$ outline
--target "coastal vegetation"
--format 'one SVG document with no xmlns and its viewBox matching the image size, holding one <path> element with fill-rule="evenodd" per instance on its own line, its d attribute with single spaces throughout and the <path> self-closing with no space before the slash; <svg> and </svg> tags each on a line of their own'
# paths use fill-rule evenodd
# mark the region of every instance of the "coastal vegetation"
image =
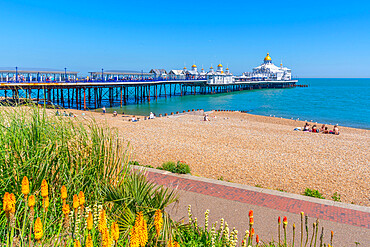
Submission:
<svg viewBox="0 0 370 247">
<path fill-rule="evenodd" d="M 188 223 L 174 221 L 167 212 L 168 206 L 176 202 L 179 197 L 175 190 L 156 185 L 148 180 L 143 172 L 131 168 L 129 153 L 129 148 L 118 134 L 110 129 L 101 127 L 93 121 L 81 123 L 71 118 L 61 118 L 43 109 L 23 107 L 19 108 L 0 108 L 0 195 L 2 199 L 0 203 L 0 246 L 159 246 L 293 246 L 300 241 L 310 242 L 310 246 L 322 246 L 324 229 L 319 230 L 319 222 L 316 220 L 310 239 L 308 229 L 308 218 L 301 214 L 301 233 L 305 229 L 306 236 L 295 237 L 295 224 L 289 227 L 285 216 L 282 223 L 278 218 L 278 241 L 265 242 L 261 240 L 263 234 L 255 233 L 253 226 L 254 222 L 253 211 L 249 212 L 249 226 L 244 234 L 240 234 L 234 229 L 230 230 L 227 223 L 222 219 L 219 226 L 215 223 L 211 225 L 208 221 L 209 211 L 205 213 L 204 221 L 200 222 L 192 216 L 190 206 Z M 189 167 L 181 162 L 172 162 L 162 166 L 184 173 L 190 173 Z M 287 238 L 287 232 L 293 232 L 291 242 Z"/>
<path fill-rule="evenodd" d="M 157 169 L 169 171 L 173 173 L 184 174 L 190 174 L 190 167 L 186 164 L 183 162 L 179 161 L 175 163 L 175 162 L 170 161 L 162 164 L 161 166 L 157 167 Z"/>
</svg>

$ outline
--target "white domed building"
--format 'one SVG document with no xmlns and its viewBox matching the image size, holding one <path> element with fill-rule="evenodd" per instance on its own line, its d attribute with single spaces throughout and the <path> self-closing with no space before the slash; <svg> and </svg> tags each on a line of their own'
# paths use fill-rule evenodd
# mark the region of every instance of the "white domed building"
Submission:
<svg viewBox="0 0 370 247">
<path fill-rule="evenodd" d="M 223 67 L 222 64 L 219 64 L 216 71 L 213 70 L 213 67 L 211 67 L 209 72 L 207 74 L 207 83 L 210 84 L 218 84 L 216 85 L 223 84 L 230 84 L 234 83 L 233 76 L 227 67 L 226 72 L 223 71 Z"/>
<path fill-rule="evenodd" d="M 259 66 L 254 68 L 252 72 L 247 72 L 243 73 L 243 77 L 247 78 L 247 80 L 255 80 L 262 81 L 260 80 L 273 81 L 287 81 L 291 80 L 291 70 L 285 67 L 281 64 L 280 63 L 280 67 L 277 66 L 272 63 L 272 60 L 268 52 L 267 55 L 264 59 L 264 62 Z"/>
</svg>

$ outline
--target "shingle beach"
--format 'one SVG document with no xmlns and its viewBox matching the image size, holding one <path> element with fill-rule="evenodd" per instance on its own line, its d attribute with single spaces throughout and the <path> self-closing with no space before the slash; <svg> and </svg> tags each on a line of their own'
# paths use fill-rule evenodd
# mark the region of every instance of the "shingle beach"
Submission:
<svg viewBox="0 0 370 247">
<path fill-rule="evenodd" d="M 296 127 L 303 127 L 304 122 L 270 117 L 259 116 L 237 112 L 210 112 L 210 122 L 205 122 L 201 113 L 178 115 L 158 118 L 151 120 L 143 120 L 136 122 L 128 122 L 129 117 L 118 116 L 114 117 L 110 114 L 91 113 L 98 123 L 107 124 L 118 131 L 121 136 L 130 143 L 131 151 L 131 160 L 135 160 L 144 165 L 158 166 L 167 161 L 183 161 L 189 165 L 193 175 L 233 182 L 294 193 L 302 194 L 306 188 L 317 189 L 326 199 L 330 199 L 335 192 L 339 194 L 342 202 L 370 206 L 370 130 L 340 127 L 340 135 L 336 135 L 296 131 L 292 131 Z M 79 115 L 80 111 L 72 111 Z"/>
</svg>

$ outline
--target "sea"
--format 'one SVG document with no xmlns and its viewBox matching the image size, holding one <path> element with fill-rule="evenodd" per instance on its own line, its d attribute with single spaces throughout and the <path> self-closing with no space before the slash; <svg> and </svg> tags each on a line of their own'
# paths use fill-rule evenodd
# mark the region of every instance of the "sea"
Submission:
<svg viewBox="0 0 370 247">
<path fill-rule="evenodd" d="M 262 89 L 241 91 L 226 93 L 203 95 L 193 95 L 169 97 L 138 104 L 129 104 L 122 107 L 109 108 L 109 113 L 115 110 L 119 113 L 142 115 L 149 115 L 150 111 L 157 115 L 179 111 L 180 112 L 195 109 L 204 109 L 205 111 L 216 110 L 233 110 L 246 111 L 251 114 L 267 116 L 272 116 L 289 119 L 298 119 L 304 121 L 309 121 L 365 129 L 370 129 L 370 79 L 351 79 L 301 78 L 297 84 L 308 85 L 308 87 L 300 87 L 280 89 Z"/>
</svg>

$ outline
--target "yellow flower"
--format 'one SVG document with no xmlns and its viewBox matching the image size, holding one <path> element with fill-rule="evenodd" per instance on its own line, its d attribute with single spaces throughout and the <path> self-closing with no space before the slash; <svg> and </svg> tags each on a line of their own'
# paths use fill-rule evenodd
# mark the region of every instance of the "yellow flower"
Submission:
<svg viewBox="0 0 370 247">
<path fill-rule="evenodd" d="M 9 194 L 8 198 L 8 202 L 7 206 L 8 212 L 13 213 L 15 213 L 15 209 L 16 199 L 13 193 L 12 193 L 10 194 Z"/>
<path fill-rule="evenodd" d="M 48 196 L 48 185 L 46 180 L 44 179 L 43 178 L 41 185 L 41 196 L 44 198 Z"/>
<path fill-rule="evenodd" d="M 163 222 L 162 213 L 160 209 L 156 210 L 154 217 L 154 223 L 157 235 L 158 237 L 159 235 L 163 225 Z"/>
<path fill-rule="evenodd" d="M 35 196 L 34 195 L 30 195 L 28 199 L 28 205 L 31 209 L 32 208 L 35 206 L 36 201 L 35 200 Z"/>
<path fill-rule="evenodd" d="M 38 217 L 36 220 L 34 227 L 34 230 L 35 240 L 40 241 L 40 240 L 43 236 L 43 228 L 42 223 L 40 218 Z"/>
<path fill-rule="evenodd" d="M 25 175 L 22 181 L 22 193 L 26 196 L 28 195 L 30 191 L 29 186 L 29 181 L 27 177 Z"/>
<path fill-rule="evenodd" d="M 77 195 L 75 194 L 73 197 L 73 208 L 76 209 L 79 207 L 79 199 Z"/>
<path fill-rule="evenodd" d="M 74 245 L 74 247 L 81 247 L 81 244 L 79 240 L 75 240 Z"/>
<path fill-rule="evenodd" d="M 78 196 L 79 200 L 79 205 L 82 206 L 85 204 L 85 197 L 83 191 L 80 191 Z"/>
<path fill-rule="evenodd" d="M 136 235 L 137 238 L 140 246 L 143 247 L 145 246 L 148 240 L 147 225 L 147 224 L 143 216 L 143 212 L 139 212 L 135 220 L 134 231 L 133 235 Z"/>
<path fill-rule="evenodd" d="M 130 234 L 130 247 L 140 247 L 140 244 L 138 235 L 135 231 L 135 230 L 134 226 L 132 229 L 131 227 Z"/>
<path fill-rule="evenodd" d="M 86 245 L 84 246 L 89 247 L 93 247 L 93 241 L 91 236 L 90 233 L 89 233 L 86 240 Z"/>
<path fill-rule="evenodd" d="M 176 241 L 174 241 L 170 240 L 168 244 L 168 247 L 180 247 L 179 243 Z"/>
<path fill-rule="evenodd" d="M 102 233 L 102 245 L 103 247 L 107 247 L 111 246 L 112 240 L 110 237 L 109 233 L 108 228 L 105 228 Z"/>
<path fill-rule="evenodd" d="M 10 194 L 7 192 L 5 192 L 3 199 L 3 209 L 5 212 L 9 212 L 11 208 L 10 201 Z"/>
<path fill-rule="evenodd" d="M 63 185 L 61 188 L 61 197 L 64 205 L 66 203 L 67 195 L 67 190 L 65 186 Z"/>
<path fill-rule="evenodd" d="M 62 210 L 64 215 L 68 215 L 70 211 L 70 207 L 69 204 L 65 204 L 65 206 L 64 204 Z"/>
<path fill-rule="evenodd" d="M 44 199 L 43 197 L 43 206 L 45 211 L 47 211 L 47 210 L 49 206 L 49 197 L 45 197 Z"/>
<path fill-rule="evenodd" d="M 111 234 L 113 239 L 117 242 L 119 238 L 119 228 L 117 222 L 113 222 L 113 224 L 111 226 Z"/>
<path fill-rule="evenodd" d="M 99 218 L 99 222 L 98 227 L 99 232 L 103 233 L 103 232 L 107 227 L 106 218 L 106 214 L 104 209 L 103 209 L 100 214 Z"/>
<path fill-rule="evenodd" d="M 87 219 L 87 228 L 88 230 L 92 230 L 93 226 L 93 216 L 91 212 L 89 212 Z"/>
</svg>

